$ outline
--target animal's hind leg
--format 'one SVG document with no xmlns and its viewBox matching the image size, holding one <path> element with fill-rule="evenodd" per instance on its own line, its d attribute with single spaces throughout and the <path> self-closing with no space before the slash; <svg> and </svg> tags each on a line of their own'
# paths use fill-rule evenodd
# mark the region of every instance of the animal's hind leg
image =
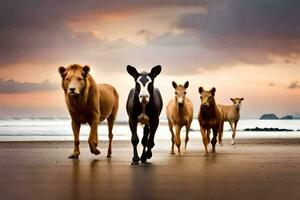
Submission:
<svg viewBox="0 0 300 200">
<path fill-rule="evenodd" d="M 112 151 L 112 144 L 113 134 L 112 132 L 115 120 L 115 116 L 116 115 L 112 114 L 107 118 L 108 128 L 109 145 L 108 148 L 107 157 L 111 157 Z"/>
<path fill-rule="evenodd" d="M 148 126 L 149 125 L 145 125 L 143 129 L 144 129 L 143 134 L 142 142 L 143 148 L 143 152 L 141 157 L 141 161 L 144 163 L 145 163 L 147 159 L 146 154 L 146 149 L 148 141 L 148 137 L 149 137 L 150 130 Z"/>
<path fill-rule="evenodd" d="M 172 142 L 171 149 L 171 154 L 175 154 L 174 150 L 175 136 L 173 129 L 173 125 L 172 122 L 169 121 L 168 123 L 170 132 L 171 132 L 171 144 Z"/>
<path fill-rule="evenodd" d="M 131 141 L 133 148 L 133 156 L 131 165 L 139 165 L 139 159 L 140 161 L 137 150 L 137 146 L 139 142 L 139 139 L 137 133 L 137 122 L 130 119 L 129 122 L 130 129 L 132 133 Z"/>
<path fill-rule="evenodd" d="M 189 136 L 190 124 L 186 125 L 186 131 L 185 144 L 185 150 L 187 148 L 187 144 L 189 140 Z"/>
<path fill-rule="evenodd" d="M 215 146 L 217 142 L 218 129 L 217 131 L 217 129 L 213 129 L 213 137 L 211 141 L 212 147 L 212 152 L 215 152 Z"/>
<path fill-rule="evenodd" d="M 220 129 L 218 135 L 218 139 L 220 146 L 223 146 L 222 137 L 223 139 L 223 132 L 224 122 L 220 125 Z"/>
</svg>

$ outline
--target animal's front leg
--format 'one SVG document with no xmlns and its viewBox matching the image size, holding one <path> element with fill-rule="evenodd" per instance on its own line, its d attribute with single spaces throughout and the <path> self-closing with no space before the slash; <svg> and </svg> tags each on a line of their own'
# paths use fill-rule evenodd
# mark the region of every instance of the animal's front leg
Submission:
<svg viewBox="0 0 300 200">
<path fill-rule="evenodd" d="M 205 151 L 204 156 L 208 156 L 208 148 L 207 150 L 208 140 L 206 131 L 207 130 L 201 127 L 201 131 L 203 144 L 205 148 Z"/>
<path fill-rule="evenodd" d="M 230 126 L 232 131 L 232 139 L 231 144 L 234 145 L 234 134 L 235 136 L 234 129 L 234 122 L 233 121 L 229 121 Z"/>
<path fill-rule="evenodd" d="M 234 122 L 233 123 L 233 129 L 232 140 L 231 144 L 234 145 L 235 143 L 235 138 L 237 125 L 238 121 Z"/>
<path fill-rule="evenodd" d="M 129 123 L 130 129 L 132 133 L 131 141 L 133 148 L 133 156 L 131 165 L 139 165 L 139 161 L 140 159 L 138 155 L 137 148 L 138 142 L 139 144 L 139 139 L 137 133 L 137 121 L 135 120 L 129 119 Z"/>
<path fill-rule="evenodd" d="M 155 134 L 159 123 L 159 119 L 158 118 L 156 119 L 150 119 L 150 133 L 147 146 L 147 150 L 146 154 L 148 160 L 149 159 L 152 157 L 152 152 L 151 150 L 154 146 L 155 145 L 154 140 Z"/>
<path fill-rule="evenodd" d="M 68 157 L 68 158 L 73 159 L 78 159 L 78 158 L 80 154 L 79 145 L 80 144 L 79 137 L 80 127 L 80 123 L 79 123 L 74 120 L 72 120 L 72 127 L 74 138 L 74 147 L 73 154 Z"/>
<path fill-rule="evenodd" d="M 171 131 L 171 141 L 172 145 L 171 146 L 171 154 L 175 154 L 174 150 L 175 136 L 173 129 L 173 125 L 171 121 L 168 122 L 170 133 Z"/>
<path fill-rule="evenodd" d="M 180 149 L 181 143 L 180 134 L 181 126 L 177 125 L 175 126 L 176 134 L 175 139 L 175 143 L 178 149 L 178 153 L 180 156 L 181 152 Z"/>
<path fill-rule="evenodd" d="M 191 123 L 190 122 L 187 126 L 186 124 L 186 131 L 185 144 L 185 150 L 187 148 L 187 144 L 189 140 L 189 132 Z"/>
<path fill-rule="evenodd" d="M 88 141 L 91 153 L 95 154 L 96 155 L 100 154 L 100 152 L 97 148 L 98 144 L 98 133 L 97 128 L 98 130 L 99 117 L 95 116 L 89 123 L 91 130 L 90 128 L 90 133 Z"/>
</svg>

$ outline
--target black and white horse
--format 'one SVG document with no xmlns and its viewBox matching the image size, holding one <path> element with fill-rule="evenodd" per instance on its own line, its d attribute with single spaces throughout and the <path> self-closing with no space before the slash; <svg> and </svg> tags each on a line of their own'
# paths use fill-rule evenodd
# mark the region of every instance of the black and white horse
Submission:
<svg viewBox="0 0 300 200">
<path fill-rule="evenodd" d="M 163 105 L 162 97 L 158 89 L 154 87 L 154 80 L 156 76 L 160 74 L 161 70 L 161 66 L 159 65 L 152 68 L 150 73 L 145 72 L 139 73 L 134 66 L 127 65 L 127 72 L 134 78 L 135 82 L 135 88 L 131 88 L 127 101 L 126 109 L 129 117 L 129 124 L 132 134 L 131 140 L 133 147 L 133 152 L 132 165 L 138 165 L 140 159 L 137 151 L 137 147 L 139 140 L 137 133 L 137 127 L 138 123 L 144 124 L 143 139 L 142 137 L 143 152 L 141 158 L 142 163 L 145 163 L 148 158 L 149 160 L 152 156 L 152 152 L 151 150 L 154 146 L 154 138 L 159 122 L 159 118 Z"/>
</svg>

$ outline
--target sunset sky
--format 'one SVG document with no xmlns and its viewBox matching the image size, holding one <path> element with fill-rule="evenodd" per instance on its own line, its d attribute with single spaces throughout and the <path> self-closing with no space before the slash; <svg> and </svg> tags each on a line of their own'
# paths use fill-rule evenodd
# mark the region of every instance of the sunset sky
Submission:
<svg viewBox="0 0 300 200">
<path fill-rule="evenodd" d="M 119 119 L 126 119 L 125 105 L 128 92 L 135 82 L 126 72 L 126 65 L 136 66 L 141 72 L 159 64 L 163 67 L 162 74 L 157 77 L 155 84 L 161 91 L 165 106 L 175 94 L 171 82 L 183 83 L 189 79 L 188 97 L 192 99 L 197 114 L 200 103 L 197 87 L 202 86 L 207 89 L 216 86 L 216 101 L 220 104 L 231 104 L 229 97 L 244 97 L 242 109 L 242 118 L 256 118 L 265 113 L 274 113 L 280 116 L 287 114 L 300 114 L 300 1 L 294 0 L 206 0 L 176 0 L 172 1 L 140 0 L 115 1 L 97 0 L 78 1 L 72 0 L 1 0 L 0 5 L 0 117 L 64 117 L 68 115 L 60 85 L 61 80 L 58 71 L 58 67 L 76 63 L 90 66 L 92 75 L 98 83 L 109 83 L 116 87 L 120 95 Z M 164 109 L 162 117 L 166 116 Z"/>
</svg>

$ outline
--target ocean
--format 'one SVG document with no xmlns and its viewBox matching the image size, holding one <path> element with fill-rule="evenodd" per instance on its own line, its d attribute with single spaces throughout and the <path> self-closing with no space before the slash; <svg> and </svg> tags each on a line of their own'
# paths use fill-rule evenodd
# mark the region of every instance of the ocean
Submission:
<svg viewBox="0 0 300 200">
<path fill-rule="evenodd" d="M 71 120 L 67 118 L 0 118 L 0 141 L 72 141 L 73 139 L 71 124 Z M 300 120 L 267 120 L 245 119 L 240 119 L 237 129 L 236 138 L 300 138 Z M 131 134 L 128 124 L 125 122 L 116 122 L 113 132 L 114 134 L 114 140 L 130 140 Z M 166 120 L 161 120 L 156 135 L 156 139 L 170 139 L 170 134 Z M 201 139 L 201 135 L 199 129 L 199 125 L 197 119 L 195 119 L 192 124 L 190 133 L 189 135 L 191 139 Z M 108 140 L 108 132 L 106 124 L 104 123 L 98 127 L 99 140 Z M 242 131 L 247 128 L 256 128 L 254 127 L 265 128 L 271 128 L 290 129 L 294 131 L 276 131 L 272 132 L 266 131 Z M 87 140 L 90 129 L 88 125 L 81 125 L 80 140 Z M 231 131 L 228 122 L 226 122 L 224 128 L 224 138 L 231 138 Z M 139 136 L 142 136 L 142 127 L 138 127 Z M 185 128 L 183 128 L 180 136 L 185 137 Z"/>
</svg>

